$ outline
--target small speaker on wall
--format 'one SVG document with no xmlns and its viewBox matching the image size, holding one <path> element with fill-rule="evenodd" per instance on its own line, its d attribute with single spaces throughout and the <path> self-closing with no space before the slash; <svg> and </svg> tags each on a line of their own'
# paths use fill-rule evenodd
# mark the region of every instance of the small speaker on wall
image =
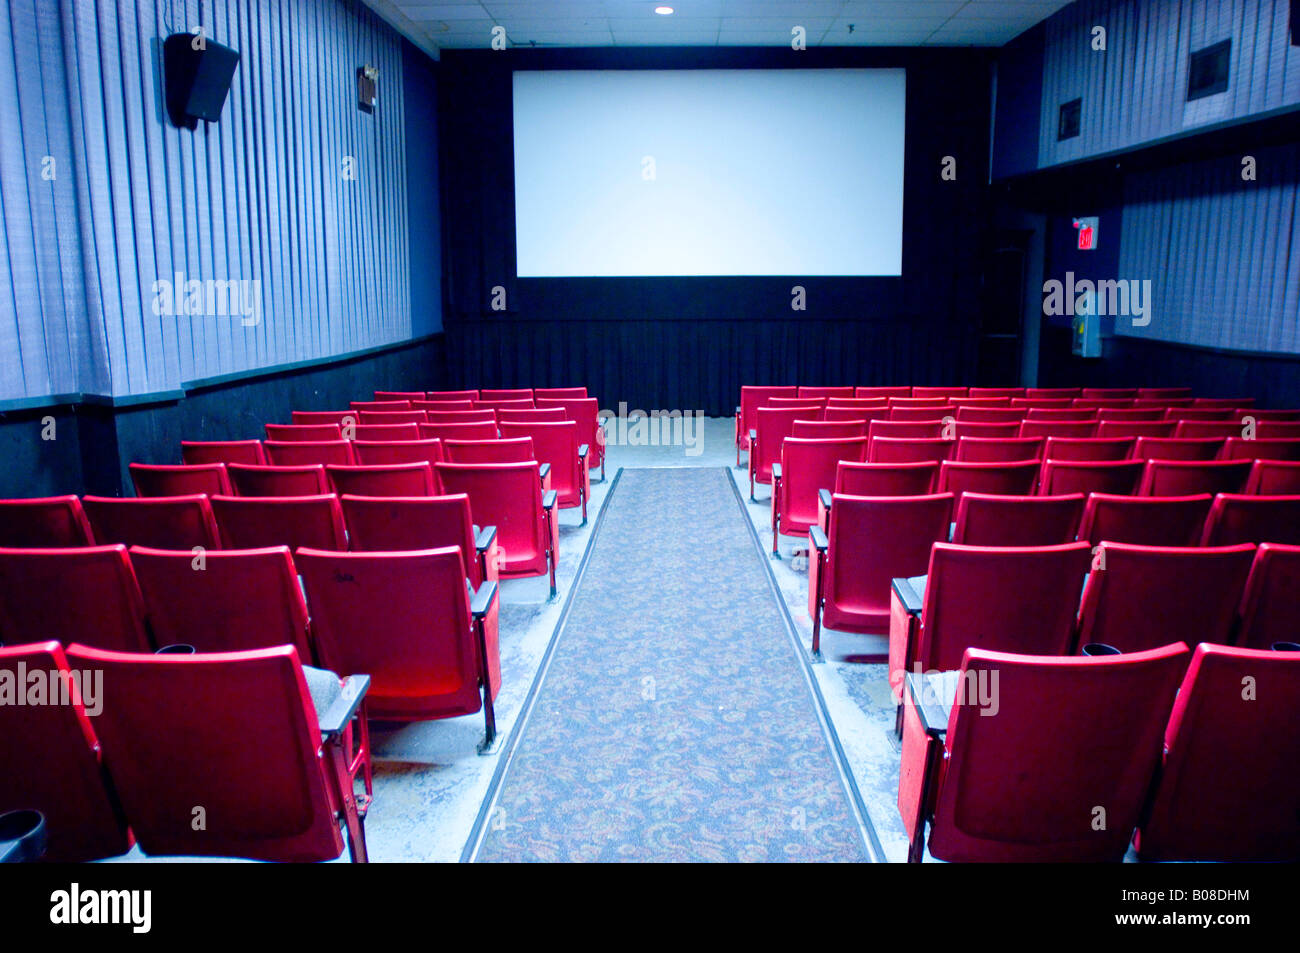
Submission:
<svg viewBox="0 0 1300 953">
<path fill-rule="evenodd" d="M 358 104 L 358 108 L 367 113 L 373 113 L 377 100 L 377 80 L 379 71 L 377 67 L 367 65 L 357 69 L 356 76 Z"/>
<path fill-rule="evenodd" d="M 195 129 L 199 120 L 213 122 L 219 119 L 240 55 L 237 51 L 208 39 L 200 34 L 178 33 L 167 37 L 163 44 L 165 97 L 170 120 L 178 127 Z"/>
</svg>

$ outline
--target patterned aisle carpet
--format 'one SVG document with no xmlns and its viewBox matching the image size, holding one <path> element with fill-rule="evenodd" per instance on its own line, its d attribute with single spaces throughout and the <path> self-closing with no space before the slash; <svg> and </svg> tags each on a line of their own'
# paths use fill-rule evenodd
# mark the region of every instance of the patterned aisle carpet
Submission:
<svg viewBox="0 0 1300 953">
<path fill-rule="evenodd" d="M 859 861 L 868 859 L 860 830 L 817 716 L 814 700 L 727 476 L 723 469 L 624 470 L 613 494 L 534 706 L 488 814 L 478 861 Z"/>
</svg>

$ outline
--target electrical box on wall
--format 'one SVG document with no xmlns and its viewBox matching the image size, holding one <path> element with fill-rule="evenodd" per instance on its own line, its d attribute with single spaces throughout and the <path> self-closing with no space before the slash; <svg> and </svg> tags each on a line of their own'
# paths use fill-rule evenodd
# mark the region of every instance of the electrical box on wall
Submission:
<svg viewBox="0 0 1300 953">
<path fill-rule="evenodd" d="M 1089 290 L 1080 294 L 1075 306 L 1072 329 L 1072 353 L 1076 356 L 1086 358 L 1098 358 L 1102 357 L 1100 328 L 1101 319 L 1097 312 L 1095 291 Z"/>
<path fill-rule="evenodd" d="M 367 65 L 357 69 L 356 77 L 358 104 L 358 108 L 367 113 L 373 113 L 377 100 L 377 81 L 379 72 L 377 67 Z"/>
</svg>

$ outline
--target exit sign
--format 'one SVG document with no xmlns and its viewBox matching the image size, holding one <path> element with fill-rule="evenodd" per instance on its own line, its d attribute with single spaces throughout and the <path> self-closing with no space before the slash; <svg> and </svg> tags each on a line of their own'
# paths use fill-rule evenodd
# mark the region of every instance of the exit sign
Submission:
<svg viewBox="0 0 1300 953">
<path fill-rule="evenodd" d="M 1079 250 L 1090 251 L 1096 249 L 1097 245 L 1099 218 L 1094 216 L 1073 219 L 1073 226 L 1077 231 L 1077 246 Z"/>
</svg>

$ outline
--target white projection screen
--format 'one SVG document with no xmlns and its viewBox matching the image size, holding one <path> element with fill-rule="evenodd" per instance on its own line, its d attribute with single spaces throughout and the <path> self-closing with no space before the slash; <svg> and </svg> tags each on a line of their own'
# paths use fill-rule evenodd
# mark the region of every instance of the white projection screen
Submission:
<svg viewBox="0 0 1300 953">
<path fill-rule="evenodd" d="M 678 70 L 516 71 L 513 75 L 513 101 L 517 268 L 519 277 L 699 276 L 896 276 L 901 274 L 905 108 L 904 69 L 764 69 L 760 70 Z"/>
</svg>

